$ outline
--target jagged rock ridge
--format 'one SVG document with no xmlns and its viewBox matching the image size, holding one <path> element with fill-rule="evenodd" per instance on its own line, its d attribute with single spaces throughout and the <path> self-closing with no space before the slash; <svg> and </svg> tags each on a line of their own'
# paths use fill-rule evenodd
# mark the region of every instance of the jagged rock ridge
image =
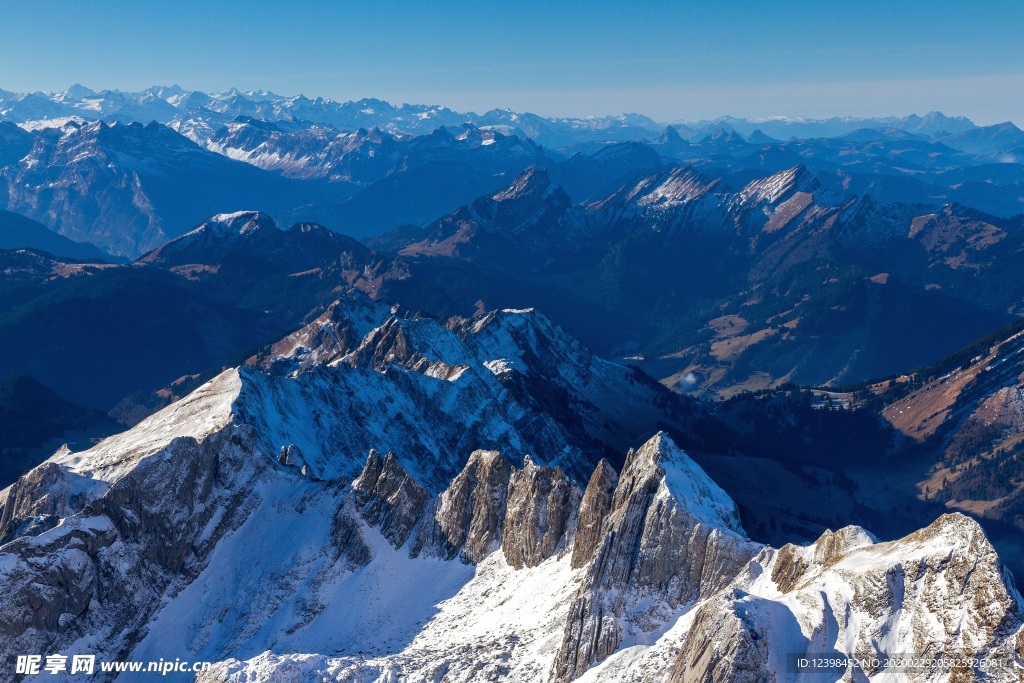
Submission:
<svg viewBox="0 0 1024 683">
<path fill-rule="evenodd" d="M 786 654 L 879 654 L 921 650 L 1014 659 L 1024 654 L 1020 597 L 979 527 L 961 515 L 947 515 L 919 533 L 885 544 L 854 528 L 828 534 L 810 547 L 766 548 L 745 539 L 735 504 L 665 433 L 657 433 L 627 456 L 619 474 L 603 459 L 576 476 L 585 461 L 553 419 L 546 428 L 558 441 L 534 440 L 519 421 L 550 419 L 530 403 L 503 404 L 505 412 L 487 422 L 487 430 L 520 429 L 490 450 L 472 446 L 470 415 L 516 389 L 506 383 L 493 395 L 483 389 L 509 373 L 533 375 L 534 386 L 604 387 L 635 398 L 646 395 L 531 313 L 505 312 L 445 325 L 368 306 L 347 319 L 345 338 L 331 336 L 340 311 L 283 343 L 280 358 L 264 357 L 241 369 L 228 370 L 184 399 L 86 452 L 62 451 L 0 495 L 0 515 L 13 539 L 0 548 L 0 636 L 7 651 L 93 651 L 107 659 L 158 659 L 170 651 L 220 663 L 202 681 L 379 680 L 414 678 L 453 680 L 698 680 L 787 679 Z M 384 389 L 426 405 L 464 406 L 418 424 L 412 412 L 387 412 L 404 432 L 374 427 L 360 393 L 379 401 Z M 434 455 L 464 451 L 456 468 L 447 458 L 425 459 L 413 448 L 446 421 L 457 422 L 462 439 L 431 443 Z M 305 345 L 329 337 L 336 341 L 321 351 Z M 459 398 L 469 385 L 481 392 L 462 405 Z M 461 382 L 467 387 L 451 393 L 433 393 Z M 322 443 L 307 436 L 320 428 Z"/>
</svg>

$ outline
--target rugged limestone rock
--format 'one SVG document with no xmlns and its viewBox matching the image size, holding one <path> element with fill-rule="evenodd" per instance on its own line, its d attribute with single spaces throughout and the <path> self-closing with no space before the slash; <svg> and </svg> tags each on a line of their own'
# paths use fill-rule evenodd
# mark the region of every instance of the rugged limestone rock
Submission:
<svg viewBox="0 0 1024 683">
<path fill-rule="evenodd" d="M 757 546 L 745 540 L 734 503 L 662 432 L 628 457 L 602 526 L 602 537 L 568 618 L 561 647 L 552 667 L 553 679 L 565 681 L 580 677 L 593 662 L 603 659 L 616 650 L 622 638 L 620 621 L 626 614 L 642 630 L 652 630 L 659 624 L 658 610 L 649 603 L 663 603 L 671 610 L 723 589 L 757 550 Z"/>
<path fill-rule="evenodd" d="M 109 633 L 103 652 L 113 657 L 132 645 L 132 633 L 144 627 L 166 589 L 186 583 L 199 571 L 219 537 L 236 522 L 245 488 L 240 479 L 260 471 L 259 467 L 229 474 L 220 470 L 226 463 L 251 458 L 252 440 L 243 434 L 231 434 L 229 428 L 199 443 L 193 438 L 174 439 L 163 453 L 144 460 L 54 532 L 37 538 L 22 537 L 3 547 L 7 558 L 17 558 L 0 572 L 0 587 L 13 609 L 1 611 L 0 628 L 7 645 L 24 652 L 56 651 L 86 634 Z"/>
<path fill-rule="evenodd" d="M 363 336 L 371 329 L 383 323 L 391 315 L 391 308 L 355 293 L 332 303 L 323 314 L 310 323 L 266 348 L 247 360 L 246 364 L 251 367 L 258 367 L 274 375 L 296 375 L 318 366 L 334 363 L 357 348 Z"/>
<path fill-rule="evenodd" d="M 685 638 L 671 675 L 671 681 L 770 681 L 774 672 L 790 671 L 789 657 L 829 658 L 851 656 L 866 661 L 887 655 L 937 656 L 986 659 L 998 666 L 989 672 L 993 681 L 1018 681 L 1021 670 L 1013 668 L 1017 635 L 1024 621 L 1019 595 L 977 523 L 957 513 L 941 517 L 928 527 L 896 541 L 877 544 L 864 530 L 854 527 L 826 533 L 811 546 L 762 550 L 735 580 L 733 587 L 701 606 Z M 942 671 L 921 667 L 904 672 L 907 681 L 982 680 L 981 672 L 963 664 Z M 847 672 L 857 681 L 878 674 L 880 670 L 867 666 Z"/>
<path fill-rule="evenodd" d="M 996 658 L 1017 668 L 990 675 L 988 681 L 1017 683 L 1024 668 L 1024 613 L 1019 595 L 978 525 L 961 515 L 947 515 L 915 534 L 884 544 L 856 526 L 825 533 L 811 546 L 762 547 L 745 540 L 734 503 L 663 433 L 629 454 L 620 476 L 569 439 L 594 424 L 594 407 L 633 396 L 629 377 L 560 343 L 544 319 L 508 312 L 448 328 L 425 318 L 393 324 L 389 343 L 416 352 L 365 356 L 365 367 L 325 342 L 332 366 L 321 365 L 309 341 L 298 340 L 286 377 L 259 365 L 229 371 L 139 424 L 79 454 L 63 450 L 0 495 L 0 525 L 14 539 L 0 547 L 0 645 L 8 652 L 94 651 L 106 660 L 154 660 L 173 652 L 221 664 L 200 680 L 237 683 L 324 680 L 569 680 L 581 677 L 606 683 L 665 680 L 719 683 L 795 680 L 786 661 L 790 654 L 867 656 L 924 652 Z M 589 484 L 581 494 L 571 472 L 539 465 L 527 457 L 520 471 L 503 456 L 529 451 L 583 469 Z M 555 385 L 550 394 L 510 402 L 517 376 Z M 422 373 L 416 354 L 466 368 L 462 375 Z M 986 679 L 964 668 L 948 678 L 907 677 L 908 683 Z M 372 440 L 396 451 L 384 456 L 363 446 Z M 863 681 L 878 671 L 856 671 L 843 680 Z M 481 442 L 498 449 L 465 453 Z M 330 480 L 308 477 L 310 466 Z"/>
<path fill-rule="evenodd" d="M 668 678 L 669 683 L 774 683 L 781 679 L 769 664 L 769 650 L 771 643 L 746 620 L 747 612 L 741 605 L 731 599 L 742 600 L 742 592 L 724 594 L 699 607 Z"/>
<path fill-rule="evenodd" d="M 464 364 L 447 363 L 430 353 L 430 345 L 416 338 L 417 327 L 407 327 L 401 319 L 393 317 L 365 337 L 356 349 L 347 357 L 352 366 L 371 367 L 380 373 L 392 366 L 401 366 L 413 371 L 444 380 L 457 378 L 468 366 Z M 434 323 L 435 327 L 442 328 L 439 324 Z"/>
<path fill-rule="evenodd" d="M 777 551 L 765 551 L 775 555 L 772 563 L 771 578 L 783 593 L 790 591 L 810 574 L 832 565 L 840 559 L 848 552 L 856 548 L 870 545 L 876 541 L 868 532 L 858 526 L 849 526 L 837 531 L 826 530 L 818 540 L 808 548 L 787 544 Z"/>
<path fill-rule="evenodd" d="M 501 537 L 505 514 L 511 468 L 505 459 L 496 451 L 474 451 L 464 469 L 435 501 L 430 518 L 424 521 L 412 548 L 411 556 L 428 555 L 448 559 L 458 556 L 465 562 L 477 563 L 494 550 Z"/>
<path fill-rule="evenodd" d="M 603 536 L 602 532 L 604 520 L 611 508 L 612 500 L 618 480 L 618 475 L 607 460 L 601 459 L 590 478 L 580 504 L 579 519 L 574 542 L 572 557 L 572 567 L 577 568 L 584 566 L 591 561 Z"/>
<path fill-rule="evenodd" d="M 534 567 L 571 543 L 581 496 L 579 488 L 558 468 L 539 467 L 527 456 L 522 470 L 513 470 L 509 483 L 506 514 L 502 534 L 502 547 L 506 560 L 515 568 Z"/>
<path fill-rule="evenodd" d="M 297 470 L 305 474 L 308 472 L 308 464 L 305 459 L 300 448 L 294 444 L 290 444 L 286 446 L 282 446 L 277 460 L 283 465 Z"/>
<path fill-rule="evenodd" d="M 402 468 L 394 454 L 389 451 L 383 459 L 376 450 L 371 450 L 361 475 L 351 484 L 360 513 L 370 526 L 379 526 L 381 532 L 396 549 L 404 545 L 420 516 L 429 497 L 429 493 Z"/>
<path fill-rule="evenodd" d="M 313 474 L 326 480 L 359 477 L 368 450 L 395 451 L 407 472 L 434 495 L 444 490 L 463 468 L 468 453 L 480 447 L 511 454 L 532 454 L 540 465 L 553 457 L 572 480 L 587 481 L 601 453 L 625 453 L 626 445 L 658 423 L 678 426 L 685 420 L 685 405 L 660 385 L 643 380 L 635 371 L 599 359 L 537 311 L 508 310 L 469 319 L 436 320 L 425 316 L 408 315 L 379 304 L 350 298 L 237 371 L 243 386 L 233 409 L 239 422 L 252 426 L 275 452 L 284 444 L 297 444 Z"/>
</svg>

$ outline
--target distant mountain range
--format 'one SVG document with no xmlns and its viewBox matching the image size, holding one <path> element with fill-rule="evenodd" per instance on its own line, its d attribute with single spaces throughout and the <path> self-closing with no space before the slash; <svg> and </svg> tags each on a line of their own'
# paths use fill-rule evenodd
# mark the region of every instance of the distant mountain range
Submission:
<svg viewBox="0 0 1024 683">
<path fill-rule="evenodd" d="M 547 147 L 555 148 L 582 141 L 631 139 L 659 132 L 665 124 L 636 113 L 594 117 L 547 117 L 497 108 L 481 114 L 457 111 L 438 105 L 403 104 L 399 107 L 378 99 L 340 102 L 320 97 L 283 96 L 267 91 L 242 92 L 234 88 L 221 92 L 190 91 L 177 86 L 155 86 L 139 92 L 105 91 L 97 92 L 77 84 L 60 93 L 16 93 L 0 90 L 0 120 L 27 123 L 73 118 L 166 123 L 204 138 L 240 116 L 268 122 L 308 122 L 347 131 L 377 127 L 393 133 L 422 134 L 443 126 L 457 127 L 467 123 L 529 138 Z M 688 141 L 711 133 L 718 129 L 732 130 L 746 137 L 756 132 L 776 139 L 834 137 L 864 129 L 890 129 L 927 136 L 956 135 L 974 130 L 978 127 L 964 116 L 950 117 L 939 112 L 899 117 L 836 117 L 825 119 L 794 117 L 739 118 L 728 116 L 702 121 L 670 121 Z"/>
<path fill-rule="evenodd" d="M 39 221 L 68 238 L 92 243 L 117 256 L 133 257 L 187 231 L 213 213 L 259 205 L 275 211 L 346 194 L 346 188 L 298 181 L 208 151 L 161 124 L 89 122 L 69 125 L 64 129 L 25 131 L 10 123 L 0 123 L 0 161 L 8 162 L 0 168 L 0 196 L 5 196 L 8 209 Z"/>
<path fill-rule="evenodd" d="M 930 138 L 894 130 L 863 130 L 840 137 L 754 143 L 723 127 L 690 142 L 671 126 L 645 139 L 614 142 L 596 140 L 551 150 L 517 134 L 468 124 L 438 128 L 422 135 L 392 133 L 376 128 L 349 132 L 309 122 L 268 122 L 243 117 L 202 133 L 178 125 L 178 130 L 159 124 L 62 121 L 58 127 L 33 127 L 0 121 L 0 198 L 8 211 L 21 214 L 72 240 L 91 243 L 113 256 L 132 258 L 190 230 L 213 213 L 258 208 L 288 224 L 311 221 L 359 238 L 381 234 L 400 225 L 423 226 L 482 195 L 496 191 L 528 167 L 545 168 L 575 204 L 601 199 L 631 179 L 682 163 L 736 187 L 800 164 L 813 173 L 824 188 L 835 195 L 871 195 L 876 201 L 941 205 L 955 202 L 1003 217 L 1024 211 L 1024 164 L 1007 162 L 1018 157 L 1024 134 L 1010 125 Z"/>
<path fill-rule="evenodd" d="M 0 336 L 21 352 L 2 358 L 4 373 L 33 375 L 68 398 L 107 410 L 125 397 L 222 364 L 319 314 L 335 292 L 358 290 L 378 299 L 442 315 L 467 315 L 481 308 L 537 306 L 603 355 L 634 356 L 653 375 L 684 391 L 721 396 L 791 381 L 807 384 L 862 381 L 929 363 L 1020 315 L 1024 291 L 1017 275 L 1024 266 L 1023 217 L 1001 218 L 959 205 L 881 204 L 866 196 L 835 195 L 803 165 L 734 186 L 736 175 L 710 176 L 690 166 L 659 166 L 631 177 L 636 166 L 661 161 L 646 146 L 621 145 L 544 168 L 531 167 L 503 186 L 422 227 L 406 226 L 359 242 L 306 221 L 282 232 L 270 215 L 254 212 L 219 214 L 125 266 L 76 264 L 30 251 L 6 252 L 8 310 L 0 319 Z M 133 325 L 130 309 L 160 300 L 167 333 L 141 345 L 148 332 Z M 49 330 L 57 339 L 81 338 L 70 353 L 54 358 L 22 329 Z M 110 353 L 121 347 L 122 382 L 91 352 Z M 560 176 L 577 195 L 598 197 L 578 204 L 553 178 Z M 619 175 L 611 189 L 595 189 Z M 83 314 L 84 301 L 96 315 Z"/>
</svg>

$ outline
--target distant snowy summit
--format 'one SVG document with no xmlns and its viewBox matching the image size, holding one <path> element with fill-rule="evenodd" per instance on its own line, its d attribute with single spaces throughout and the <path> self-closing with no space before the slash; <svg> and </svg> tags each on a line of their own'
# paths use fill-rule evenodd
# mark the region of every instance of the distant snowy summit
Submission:
<svg viewBox="0 0 1024 683">
<path fill-rule="evenodd" d="M 581 117 L 548 117 L 496 108 L 482 114 L 456 111 L 445 106 L 416 104 L 394 105 L 374 97 L 342 102 L 323 97 L 285 96 L 262 90 L 243 92 L 233 87 L 220 93 L 186 90 L 178 86 L 155 86 L 134 93 L 115 90 L 96 91 L 76 83 L 63 92 L 14 93 L 0 89 L 0 119 L 38 128 L 44 122 L 60 125 L 75 118 L 170 123 L 192 120 L 215 128 L 241 117 L 270 122 L 300 122 L 325 125 L 348 131 L 378 127 L 393 132 L 420 134 L 444 126 L 457 126 L 467 123 L 543 140 L 554 147 L 586 140 L 621 140 L 658 134 L 666 125 L 637 113 Z M 755 118 L 724 117 L 694 122 L 672 121 L 674 132 L 693 142 L 717 131 L 735 132 L 748 139 L 756 130 L 760 135 L 776 139 L 834 137 L 862 129 L 895 129 L 918 135 L 959 134 L 978 128 L 972 121 L 963 116 L 950 117 L 936 111 L 924 115 L 894 116 L 870 118 L 844 116 L 821 119 L 779 116 Z"/>
</svg>

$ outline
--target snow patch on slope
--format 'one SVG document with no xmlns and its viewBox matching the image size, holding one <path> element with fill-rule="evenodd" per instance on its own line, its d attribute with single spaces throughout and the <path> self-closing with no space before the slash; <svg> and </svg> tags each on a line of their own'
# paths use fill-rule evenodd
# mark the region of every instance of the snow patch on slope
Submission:
<svg viewBox="0 0 1024 683">
<path fill-rule="evenodd" d="M 375 554 L 374 562 L 338 583 L 340 603 L 334 611 L 340 622 L 315 622 L 305 631 L 328 631 L 331 637 L 350 638 L 336 653 L 341 656 L 305 654 L 300 645 L 274 648 L 245 661 L 231 660 L 222 663 L 208 679 L 228 682 L 338 680 L 437 680 L 442 676 L 452 683 L 482 680 L 531 681 L 544 680 L 561 638 L 563 626 L 580 574 L 571 569 L 568 557 L 552 558 L 535 568 L 516 570 L 508 565 L 499 549 L 474 568 L 455 561 L 412 559 L 380 539 L 371 541 Z M 382 643 L 375 638 L 386 633 L 404 633 L 419 631 L 408 643 Z M 389 622 L 390 631 L 378 630 L 376 621 L 403 622 L 404 628 Z M 352 632 L 350 620 L 357 621 L 360 627 Z M 374 532 L 364 528 L 364 537 L 369 539 Z M 332 652 L 321 647 L 313 652 Z M 390 599 L 399 594 L 401 601 Z"/>
</svg>

